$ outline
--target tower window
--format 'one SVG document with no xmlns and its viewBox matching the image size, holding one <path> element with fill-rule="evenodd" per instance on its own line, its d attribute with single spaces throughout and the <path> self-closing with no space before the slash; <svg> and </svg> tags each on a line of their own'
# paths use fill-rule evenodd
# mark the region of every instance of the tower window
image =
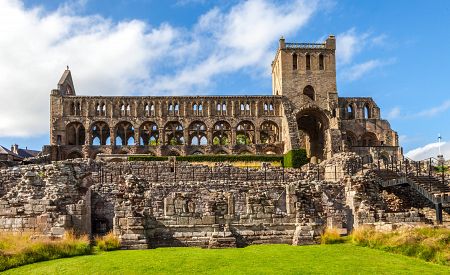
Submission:
<svg viewBox="0 0 450 275">
<path fill-rule="evenodd" d="M 319 56 L 319 70 L 324 70 L 324 57 L 321 53 Z"/>
<path fill-rule="evenodd" d="M 308 53 L 306 56 L 306 70 L 311 70 L 311 57 Z"/>
<path fill-rule="evenodd" d="M 314 101 L 315 99 L 315 92 L 312 86 L 309 85 L 305 87 L 303 91 L 303 94 L 307 96 L 312 100 Z"/>
<path fill-rule="evenodd" d="M 293 68 L 293 70 L 297 70 L 297 55 L 295 52 L 292 56 Z"/>
</svg>

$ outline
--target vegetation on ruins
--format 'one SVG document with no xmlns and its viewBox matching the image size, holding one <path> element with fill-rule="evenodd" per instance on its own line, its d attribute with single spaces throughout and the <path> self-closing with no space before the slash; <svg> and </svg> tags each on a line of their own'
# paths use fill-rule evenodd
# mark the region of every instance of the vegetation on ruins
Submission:
<svg viewBox="0 0 450 275">
<path fill-rule="evenodd" d="M 60 258 L 91 254 L 92 249 L 87 236 L 82 236 L 78 237 L 67 231 L 63 238 L 51 239 L 48 237 L 41 236 L 37 237 L 30 233 L 20 233 L 2 232 L 0 235 L 0 271 L 23 265 L 41 261 L 45 261 Z"/>
<path fill-rule="evenodd" d="M 38 263 L 6 271 L 6 274 L 148 274 L 419 274 L 448 274 L 448 267 L 434 264 L 412 258 L 349 244 L 293 246 L 287 245 L 258 245 L 241 248 L 219 249 L 205 249 L 189 247 L 162 248 L 146 250 L 123 250 L 99 253 L 94 255 L 57 260 Z"/>
<path fill-rule="evenodd" d="M 289 152 L 283 156 L 275 155 L 196 155 L 180 156 L 176 156 L 176 161 L 199 162 L 270 162 L 272 163 L 277 162 L 281 163 L 285 167 L 291 167 L 298 168 L 305 164 L 309 161 L 306 155 L 306 150 L 302 149 L 289 151 Z M 167 161 L 169 157 L 165 156 L 139 155 L 128 156 L 128 161 Z"/>
<path fill-rule="evenodd" d="M 102 251 L 110 251 L 120 249 L 121 245 L 119 238 L 111 232 L 109 232 L 109 233 L 103 236 L 97 236 L 95 239 L 95 243 L 97 248 Z"/>
<path fill-rule="evenodd" d="M 289 167 L 298 168 L 309 162 L 309 159 L 307 158 L 307 154 L 305 149 L 300 149 L 296 150 L 292 150 L 285 154 L 284 156 L 284 160 L 283 162 L 285 167 Z"/>
</svg>

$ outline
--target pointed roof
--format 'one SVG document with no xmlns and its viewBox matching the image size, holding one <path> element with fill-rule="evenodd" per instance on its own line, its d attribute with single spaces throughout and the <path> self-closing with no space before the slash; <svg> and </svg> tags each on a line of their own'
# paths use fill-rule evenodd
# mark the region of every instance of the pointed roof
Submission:
<svg viewBox="0 0 450 275">
<path fill-rule="evenodd" d="M 58 83 L 58 88 L 60 91 L 62 95 L 75 95 L 75 90 L 71 74 L 71 70 L 70 72 L 68 65 L 67 68 L 62 75 Z"/>
<path fill-rule="evenodd" d="M 14 157 L 15 158 L 19 159 L 23 159 L 24 158 L 16 154 L 4 147 L 0 145 L 0 155 L 10 155 Z"/>
</svg>

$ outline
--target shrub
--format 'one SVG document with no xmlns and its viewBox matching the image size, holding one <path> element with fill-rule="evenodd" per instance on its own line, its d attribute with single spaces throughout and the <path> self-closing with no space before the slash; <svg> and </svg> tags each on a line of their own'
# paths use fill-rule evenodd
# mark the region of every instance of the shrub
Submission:
<svg viewBox="0 0 450 275">
<path fill-rule="evenodd" d="M 110 251 L 120 249 L 121 246 L 119 238 L 111 232 L 104 236 L 98 236 L 95 238 L 95 242 L 98 249 L 102 251 Z"/>
<path fill-rule="evenodd" d="M 91 254 L 91 249 L 88 237 L 86 236 L 77 237 L 72 233 L 66 233 L 62 239 L 51 239 L 47 237 L 33 238 L 32 234 L 28 233 L 10 233 L 2 232 L 0 235 L 0 271 L 2 271 L 10 268 L 41 261 L 73 256 Z"/>
<path fill-rule="evenodd" d="M 447 265 L 450 265 L 450 229 L 442 228 L 437 228 L 427 227 L 401 230 L 385 233 L 376 231 L 372 228 L 366 227 L 362 227 L 353 231 L 350 237 L 351 237 L 352 242 L 358 245 L 379 249 L 390 252 L 416 257 L 424 260 Z"/>
<path fill-rule="evenodd" d="M 321 236 L 321 244 L 334 244 L 343 243 L 347 240 L 346 239 L 340 236 L 340 234 L 337 229 L 329 228 L 327 228 Z"/>
<path fill-rule="evenodd" d="M 177 156 L 176 159 L 177 161 L 198 162 L 257 162 L 255 161 L 264 162 L 283 162 L 283 156 L 271 155 L 189 155 L 187 156 Z M 135 156 L 129 156 L 128 159 L 130 161 L 167 161 L 169 157 L 161 156 L 163 157 L 156 156 L 140 155 Z"/>
<path fill-rule="evenodd" d="M 295 150 L 292 150 L 285 154 L 284 157 L 284 166 L 287 167 L 299 168 L 309 162 L 309 159 L 307 158 L 307 154 L 305 149 L 299 149 Z"/>
</svg>

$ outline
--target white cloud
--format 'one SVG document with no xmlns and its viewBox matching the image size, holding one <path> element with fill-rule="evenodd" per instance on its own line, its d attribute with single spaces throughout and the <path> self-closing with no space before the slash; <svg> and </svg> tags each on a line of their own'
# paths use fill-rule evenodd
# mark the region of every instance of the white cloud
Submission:
<svg viewBox="0 0 450 275">
<path fill-rule="evenodd" d="M 353 57 L 363 50 L 366 40 L 369 35 L 367 33 L 357 34 L 355 28 L 352 28 L 347 31 L 343 33 L 337 35 L 336 42 L 337 43 L 336 48 L 336 52 L 337 60 L 338 64 L 343 65 L 350 63 L 353 59 Z"/>
<path fill-rule="evenodd" d="M 370 60 L 362 63 L 353 65 L 345 69 L 342 73 L 342 77 L 346 80 L 350 81 L 354 81 L 361 78 L 363 76 L 372 71 L 376 69 L 393 63 L 395 61 L 393 60 L 387 60 L 373 59 L 375 60 Z"/>
<path fill-rule="evenodd" d="M 422 117 L 432 117 L 448 110 L 449 108 L 450 110 L 450 100 L 445 100 L 441 105 L 424 110 L 416 114 L 418 115 L 415 116 Z"/>
<path fill-rule="evenodd" d="M 405 154 L 405 156 L 414 160 L 423 160 L 432 157 L 437 157 L 439 153 L 439 143 L 437 142 L 435 143 L 431 143 L 421 147 L 411 150 Z M 445 159 L 446 159 L 450 158 L 450 143 L 446 142 L 441 142 L 441 152 L 443 155 Z"/>
<path fill-rule="evenodd" d="M 401 111 L 399 107 L 395 107 L 391 109 L 387 115 L 387 118 L 390 119 L 394 119 L 399 117 L 401 113 Z"/>
<path fill-rule="evenodd" d="M 174 94 L 188 94 L 195 90 L 208 87 L 217 75 L 244 70 L 260 73 L 268 71 L 275 44 L 280 35 L 290 35 L 298 31 L 308 20 L 316 9 L 316 2 L 298 0 L 285 3 L 273 3 L 267 0 L 244 1 L 225 11 L 216 8 L 203 15 L 193 29 L 176 28 L 168 24 L 153 27 L 139 20 L 115 22 L 97 15 L 81 16 L 65 5 L 55 11 L 50 12 L 40 8 L 27 9 L 19 0 L 0 0 L 0 76 L 0 95 L 4 101 L 0 110 L 0 136 L 27 136 L 48 133 L 48 104 L 50 90 L 54 88 L 66 65 L 70 65 L 77 93 L 87 95 Z M 75 3 L 82 9 L 84 0 Z"/>
</svg>

